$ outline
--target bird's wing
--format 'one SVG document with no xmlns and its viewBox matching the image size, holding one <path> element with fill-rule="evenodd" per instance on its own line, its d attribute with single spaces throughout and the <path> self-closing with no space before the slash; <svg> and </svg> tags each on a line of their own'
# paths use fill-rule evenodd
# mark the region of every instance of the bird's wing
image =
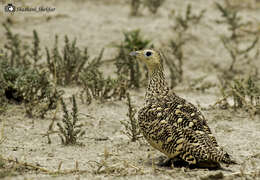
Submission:
<svg viewBox="0 0 260 180">
<path fill-rule="evenodd" d="M 210 129 L 204 116 L 198 108 L 193 105 L 193 104 L 188 102 L 182 98 L 174 94 L 170 96 L 170 101 L 168 101 L 167 105 L 169 109 L 168 123 L 172 124 L 177 122 L 177 126 L 180 127 L 184 128 L 188 128 L 194 131 L 199 131 L 203 132 L 208 135 L 211 140 L 212 144 L 216 147 L 218 147 L 218 146 L 217 142 Z M 180 102 L 178 103 L 175 102 Z"/>
<path fill-rule="evenodd" d="M 179 156 L 188 162 L 194 164 L 199 161 L 203 161 L 228 162 L 229 158 L 228 154 L 222 151 L 217 144 L 215 139 L 212 134 L 208 126 L 204 117 L 196 107 L 190 103 L 179 97 L 174 95 L 175 96 L 170 96 L 164 100 L 162 99 L 156 103 L 149 104 L 143 108 L 139 112 L 139 123 L 145 137 L 151 145 L 165 154 L 169 157 Z"/>
</svg>

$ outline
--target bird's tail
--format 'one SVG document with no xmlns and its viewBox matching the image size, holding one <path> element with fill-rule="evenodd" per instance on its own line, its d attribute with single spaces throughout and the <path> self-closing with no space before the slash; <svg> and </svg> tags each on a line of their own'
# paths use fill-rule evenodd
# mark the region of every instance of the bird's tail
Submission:
<svg viewBox="0 0 260 180">
<path fill-rule="evenodd" d="M 227 152 L 223 151 L 222 151 L 219 161 L 220 162 L 227 164 L 237 164 L 237 163 Z"/>
<path fill-rule="evenodd" d="M 218 162 L 228 164 L 237 164 L 237 162 L 226 152 L 221 148 L 219 147 L 213 147 L 211 150 L 210 155 L 210 159 L 216 162 Z"/>
<path fill-rule="evenodd" d="M 207 162 L 206 164 L 211 162 L 212 163 L 218 163 L 233 164 L 237 164 L 237 162 L 226 152 L 220 147 L 218 146 L 208 146 L 207 148 L 203 147 L 199 147 L 195 149 L 192 149 L 191 156 L 194 157 L 195 161 L 190 161 L 185 157 L 189 157 L 187 155 L 182 157 L 182 158 L 191 164 L 195 164 L 203 162 Z"/>
</svg>

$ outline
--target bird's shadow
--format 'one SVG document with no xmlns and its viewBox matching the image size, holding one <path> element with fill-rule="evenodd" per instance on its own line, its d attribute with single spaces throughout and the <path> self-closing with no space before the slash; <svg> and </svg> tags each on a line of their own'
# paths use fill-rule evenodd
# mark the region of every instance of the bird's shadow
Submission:
<svg viewBox="0 0 260 180">
<path fill-rule="evenodd" d="M 185 161 L 180 158 L 177 157 L 177 158 L 168 159 L 164 156 L 158 156 L 160 157 L 153 159 L 155 160 L 149 160 L 147 163 L 149 166 L 153 164 L 157 165 L 159 167 L 172 169 L 173 168 L 183 168 L 181 167 L 187 168 L 192 170 L 193 169 L 206 169 L 214 171 L 216 170 L 231 171 L 228 169 L 224 169 L 226 168 L 221 167 L 219 163 L 213 163 L 203 162 L 195 164 L 191 164 L 191 165 Z"/>
</svg>

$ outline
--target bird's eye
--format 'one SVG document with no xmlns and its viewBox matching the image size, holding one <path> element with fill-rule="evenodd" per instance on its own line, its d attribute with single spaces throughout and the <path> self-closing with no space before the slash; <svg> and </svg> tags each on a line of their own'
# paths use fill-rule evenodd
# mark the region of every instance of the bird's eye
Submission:
<svg viewBox="0 0 260 180">
<path fill-rule="evenodd" d="M 148 57 L 152 55 L 152 52 L 148 51 L 144 54 Z"/>
</svg>

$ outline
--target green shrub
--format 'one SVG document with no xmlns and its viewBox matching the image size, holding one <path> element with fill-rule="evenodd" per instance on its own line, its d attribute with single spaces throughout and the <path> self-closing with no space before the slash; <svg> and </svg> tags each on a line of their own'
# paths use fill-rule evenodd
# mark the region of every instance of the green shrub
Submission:
<svg viewBox="0 0 260 180">
<path fill-rule="evenodd" d="M 154 47 L 149 43 L 152 41 L 143 38 L 140 33 L 140 30 L 132 30 L 134 31 L 124 32 L 124 40 L 119 45 L 115 45 L 116 48 L 118 48 L 118 55 L 117 55 L 115 64 L 117 69 L 116 73 L 117 73 L 118 77 L 125 80 L 127 82 L 128 86 L 128 87 L 132 87 L 139 88 L 140 86 L 142 76 L 141 75 L 140 66 L 138 62 L 136 61 L 134 57 L 129 56 L 129 53 L 134 50 L 140 50 L 146 48 L 150 48 Z M 143 67 L 146 69 L 146 77 L 148 77 L 148 72 L 144 65 Z"/>
<path fill-rule="evenodd" d="M 66 85 L 78 83 L 79 79 L 79 74 L 82 72 L 85 65 L 89 58 L 87 47 L 82 50 L 78 47 L 76 45 L 76 39 L 74 39 L 71 43 L 67 35 L 64 39 L 65 40 L 65 44 L 62 52 L 59 51 L 58 46 L 58 37 L 56 34 L 55 39 L 55 43 L 54 47 L 51 51 L 47 48 L 46 47 L 47 61 L 49 70 L 52 74 L 56 83 L 59 85 L 66 86 Z"/>
<path fill-rule="evenodd" d="M 0 94 L 4 99 L 18 103 L 24 105 L 27 116 L 31 117 L 35 115 L 39 116 L 43 118 L 46 114 L 50 110 L 56 109 L 57 105 L 57 102 L 62 95 L 62 91 L 57 90 L 53 85 L 48 79 L 47 72 L 40 72 L 36 69 L 28 69 L 20 67 L 13 67 L 3 62 L 0 66 L 0 83 L 2 86 Z"/>
<path fill-rule="evenodd" d="M 78 138 L 83 136 L 85 133 L 84 129 L 83 131 L 82 128 L 83 124 L 79 124 L 77 103 L 76 102 L 75 96 L 73 94 L 72 99 L 73 106 L 72 108 L 72 112 L 70 113 L 68 112 L 67 107 L 62 98 L 61 101 L 63 111 L 63 115 L 62 124 L 61 123 L 57 123 L 57 125 L 59 129 L 59 136 L 61 140 L 62 144 L 67 145 L 72 145 L 77 143 Z"/>
<path fill-rule="evenodd" d="M 96 58 L 91 61 L 87 65 L 84 69 L 82 73 L 80 75 L 80 83 L 83 87 L 80 93 L 81 99 L 84 104 L 85 101 L 88 105 L 89 104 L 91 103 L 93 99 L 99 100 L 99 101 L 103 102 L 108 99 L 111 99 L 112 97 L 116 98 L 121 99 L 125 96 L 126 88 L 120 79 L 112 79 L 111 77 L 105 78 L 103 74 L 99 69 L 102 64 L 102 61 L 103 49 L 100 53 L 99 57 Z"/>
<path fill-rule="evenodd" d="M 127 135 L 131 140 L 133 142 L 134 142 L 140 138 L 142 137 L 141 132 L 139 127 L 137 118 L 135 117 L 137 110 L 133 107 L 129 93 L 126 94 L 127 97 L 128 113 L 127 112 L 128 120 L 124 121 L 121 121 L 121 123 L 124 127 L 125 129 L 126 130 L 122 132 Z"/>
<path fill-rule="evenodd" d="M 250 76 L 247 78 L 243 78 L 235 79 L 232 81 L 228 81 L 226 85 L 222 84 L 221 89 L 220 88 L 223 101 L 219 101 L 219 102 L 223 104 L 223 102 L 226 104 L 225 108 L 230 107 L 231 107 L 235 109 L 244 109 L 249 112 L 251 117 L 252 117 L 257 114 L 260 114 L 260 84 L 259 79 L 255 76 Z M 231 106 L 227 101 L 228 98 L 233 99 L 233 103 Z"/>
<path fill-rule="evenodd" d="M 149 11 L 154 14 L 156 14 L 160 6 L 161 8 L 162 4 L 166 1 L 164 0 L 144 0 L 144 2 L 143 2 L 146 7 L 148 7 Z"/>
</svg>

